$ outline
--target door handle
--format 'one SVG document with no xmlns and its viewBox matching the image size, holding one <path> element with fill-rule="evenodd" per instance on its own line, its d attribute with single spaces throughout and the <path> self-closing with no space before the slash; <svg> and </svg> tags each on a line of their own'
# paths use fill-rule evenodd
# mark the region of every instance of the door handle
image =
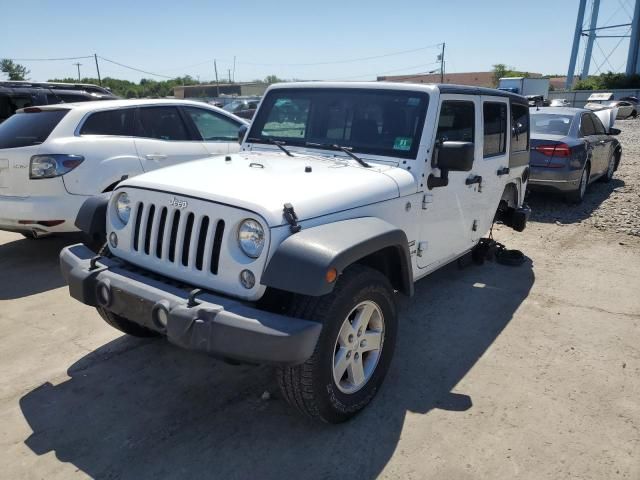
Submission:
<svg viewBox="0 0 640 480">
<path fill-rule="evenodd" d="M 510 173 L 510 168 L 508 167 L 502 167 L 497 171 L 497 175 L 500 176 L 505 175 Z"/>
<path fill-rule="evenodd" d="M 167 158 L 167 155 L 163 154 L 146 154 L 145 157 L 146 159 L 151 160 L 162 160 Z"/>
<path fill-rule="evenodd" d="M 476 175 L 471 175 L 473 176 L 469 176 L 465 181 L 465 184 L 468 185 L 477 184 L 481 184 L 482 180 L 482 176 Z"/>
</svg>

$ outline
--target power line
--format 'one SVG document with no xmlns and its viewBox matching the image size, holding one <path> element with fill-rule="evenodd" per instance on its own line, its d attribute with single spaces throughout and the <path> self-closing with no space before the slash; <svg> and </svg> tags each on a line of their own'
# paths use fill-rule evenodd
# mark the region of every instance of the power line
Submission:
<svg viewBox="0 0 640 480">
<path fill-rule="evenodd" d="M 126 65 L 106 58 L 102 56 L 97 56 L 101 59 L 108 62 L 119 66 L 125 68 L 142 73 L 150 75 L 164 78 L 168 79 L 172 79 L 176 77 L 172 77 L 155 73 L 147 71 Z"/>
<path fill-rule="evenodd" d="M 63 61 L 83 59 L 90 58 L 93 56 L 91 55 L 87 56 L 70 57 L 54 58 L 8 58 L 9 60 L 18 61 Z M 0 57 L 3 58 L 7 58 L 5 57 Z"/>
<path fill-rule="evenodd" d="M 368 74 L 356 75 L 347 77 L 343 77 L 331 80 L 336 81 L 348 80 L 356 78 L 370 77 L 374 76 L 375 77 L 379 76 L 382 74 L 391 73 L 395 73 L 400 71 L 404 71 L 412 69 L 424 67 L 440 63 L 440 61 L 437 61 L 428 63 L 404 67 L 402 68 L 373 73 Z M 415 75 L 421 75 L 419 74 L 412 74 Z"/>
</svg>

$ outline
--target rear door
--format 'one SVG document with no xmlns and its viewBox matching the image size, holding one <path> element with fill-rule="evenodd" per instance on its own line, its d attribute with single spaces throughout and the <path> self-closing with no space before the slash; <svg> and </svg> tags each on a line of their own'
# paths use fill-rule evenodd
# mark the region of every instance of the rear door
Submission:
<svg viewBox="0 0 640 480">
<path fill-rule="evenodd" d="M 597 133 L 593 119 L 596 116 L 591 113 L 583 113 L 581 117 L 580 134 L 587 143 L 587 148 L 591 164 L 590 178 L 596 176 L 601 172 L 602 168 L 604 152 L 604 142 Z"/>
<path fill-rule="evenodd" d="M 220 113 L 207 109 L 190 106 L 182 107 L 188 119 L 192 122 L 206 149 L 210 155 L 217 155 L 240 151 L 240 145 L 238 141 L 238 132 L 242 124 L 238 121 Z"/>
<path fill-rule="evenodd" d="M 180 111 L 178 106 L 168 105 L 141 107 L 138 111 L 137 134 L 135 140 L 135 146 L 144 170 L 148 171 L 205 157 L 209 154 L 202 141 L 194 135 L 188 127 Z"/>
<path fill-rule="evenodd" d="M 601 174 L 605 173 L 608 167 L 609 161 L 613 152 L 612 150 L 614 139 L 608 135 L 604 126 L 599 117 L 592 113 L 589 113 L 594 126 L 599 148 L 600 148 L 600 161 L 597 172 L 592 172 L 595 173 Z"/>
<path fill-rule="evenodd" d="M 67 113 L 69 109 L 41 110 L 36 108 L 31 111 L 13 115 L 0 125 L 0 196 L 29 197 L 29 165 L 31 156 L 38 154 L 41 145 L 49 136 Z"/>
</svg>

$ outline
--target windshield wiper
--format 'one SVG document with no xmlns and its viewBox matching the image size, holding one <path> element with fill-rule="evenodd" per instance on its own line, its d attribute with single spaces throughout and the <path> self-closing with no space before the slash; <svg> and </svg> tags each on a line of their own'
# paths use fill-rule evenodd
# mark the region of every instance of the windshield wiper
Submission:
<svg viewBox="0 0 640 480">
<path fill-rule="evenodd" d="M 268 143 L 277 146 L 281 150 L 288 156 L 293 157 L 294 155 L 287 149 L 282 145 L 286 145 L 286 143 L 282 141 L 277 141 L 273 139 L 269 138 L 262 138 L 250 137 L 246 140 L 250 142 L 264 143 Z"/>
<path fill-rule="evenodd" d="M 366 162 L 353 153 L 351 152 L 351 148 L 335 144 L 325 144 L 321 143 L 305 142 L 305 146 L 324 148 L 330 149 L 339 150 L 345 153 L 353 159 L 355 160 L 361 165 L 367 168 L 371 168 L 371 165 Z"/>
</svg>

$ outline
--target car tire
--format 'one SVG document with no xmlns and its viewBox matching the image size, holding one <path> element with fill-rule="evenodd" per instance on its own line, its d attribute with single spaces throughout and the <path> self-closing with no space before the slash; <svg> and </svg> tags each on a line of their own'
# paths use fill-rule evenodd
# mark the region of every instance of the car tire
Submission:
<svg viewBox="0 0 640 480">
<path fill-rule="evenodd" d="M 126 334 L 136 337 L 144 338 L 151 337 L 156 337 L 160 335 L 159 333 L 139 325 L 123 317 L 101 307 L 96 307 L 96 309 L 105 322 L 114 328 Z"/>
<path fill-rule="evenodd" d="M 571 203 L 578 204 L 582 202 L 584 198 L 588 184 L 590 168 L 589 170 L 589 164 L 587 164 L 582 171 L 578 187 L 567 195 L 567 200 Z"/>
<path fill-rule="evenodd" d="M 382 384 L 393 356 L 397 331 L 397 312 L 393 289 L 388 279 L 378 271 L 361 265 L 354 265 L 346 270 L 339 278 L 333 292 L 321 297 L 296 296 L 291 305 L 290 315 L 321 322 L 323 327 L 313 354 L 307 361 L 299 365 L 282 367 L 277 370 L 278 382 L 283 396 L 289 404 L 307 417 L 329 423 L 340 423 L 350 419 L 368 405 L 374 397 Z"/>
<path fill-rule="evenodd" d="M 20 233 L 25 239 L 32 240 L 37 240 L 49 237 L 53 234 L 47 233 L 43 233 L 36 235 L 38 236 L 35 235 L 31 232 L 20 232 Z"/>
<path fill-rule="evenodd" d="M 604 183 L 608 183 L 612 180 L 614 173 L 616 169 L 616 164 L 617 160 L 615 154 L 612 154 L 609 161 L 607 170 L 604 175 L 601 176 L 599 180 Z"/>
</svg>

